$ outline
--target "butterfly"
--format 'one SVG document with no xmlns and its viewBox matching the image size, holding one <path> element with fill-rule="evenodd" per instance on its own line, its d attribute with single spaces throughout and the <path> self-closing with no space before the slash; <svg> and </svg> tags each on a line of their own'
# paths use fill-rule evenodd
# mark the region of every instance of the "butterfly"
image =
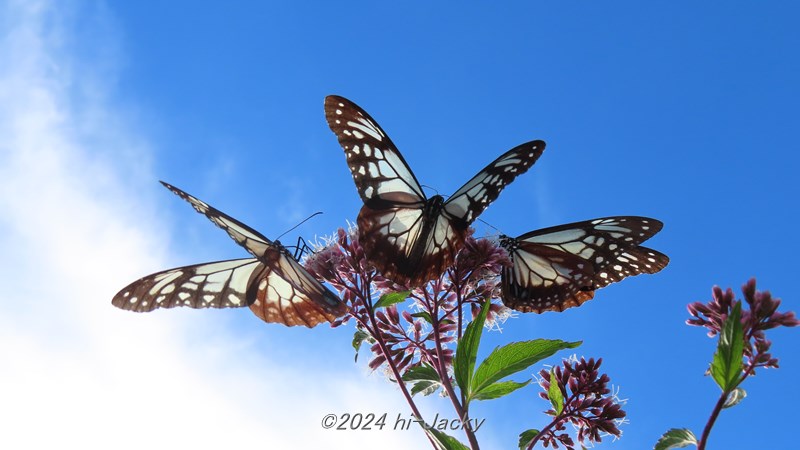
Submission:
<svg viewBox="0 0 800 450">
<path fill-rule="evenodd" d="M 644 273 L 652 274 L 658 272 L 668 265 L 669 258 L 662 253 L 639 245 L 660 231 L 663 225 L 659 220 L 634 216 L 619 216 L 602 218 L 552 227 L 530 232 L 516 238 L 500 235 L 500 245 L 508 251 L 513 266 L 503 268 L 501 275 L 502 300 L 505 305 L 513 309 L 524 312 L 562 311 L 571 307 L 576 307 L 593 298 L 595 290 L 628 277 Z"/>
<path fill-rule="evenodd" d="M 427 199 L 415 176 L 398 150 L 386 134 L 366 112 L 351 101 L 339 96 L 328 96 L 325 101 L 325 113 L 328 124 L 344 149 L 348 165 L 363 203 L 357 219 L 359 240 L 369 262 L 385 276 L 400 284 L 415 286 L 438 276 L 453 263 L 455 255 L 463 246 L 469 226 L 500 193 L 504 187 L 530 168 L 544 151 L 545 142 L 538 140 L 520 145 L 505 153 L 483 169 L 446 200 L 440 194 Z"/>
<path fill-rule="evenodd" d="M 311 328 L 324 321 L 331 322 L 347 312 L 347 307 L 337 296 L 305 270 L 279 241 L 271 241 L 253 229 L 172 185 L 162 182 L 164 186 L 188 202 L 199 212 L 205 215 L 214 223 L 225 231 L 254 257 L 193 265 L 166 270 L 141 278 L 123 289 L 113 298 L 112 304 L 122 309 L 138 312 L 147 312 L 155 309 L 182 306 L 201 308 L 249 307 L 256 316 L 269 323 L 279 323 L 289 326 L 303 325 Z"/>
</svg>

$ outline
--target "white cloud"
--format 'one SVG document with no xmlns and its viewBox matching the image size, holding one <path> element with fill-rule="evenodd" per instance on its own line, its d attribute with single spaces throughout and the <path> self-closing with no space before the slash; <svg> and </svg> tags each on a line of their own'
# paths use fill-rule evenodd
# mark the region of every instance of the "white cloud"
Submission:
<svg viewBox="0 0 800 450">
<path fill-rule="evenodd" d="M 3 33 L 0 45 L 0 220 L 0 253 L 4 264 L 0 276 L 0 404 L 0 448 L 56 448 L 70 443 L 85 447 L 138 448 L 230 448 L 241 444 L 250 448 L 355 448 L 369 446 L 404 449 L 428 445 L 419 431 L 343 432 L 321 430 L 320 421 L 325 413 L 353 411 L 403 413 L 407 411 L 396 390 L 377 377 L 369 378 L 347 366 L 338 372 L 318 365 L 312 370 L 293 369 L 292 362 L 272 361 L 260 351 L 265 345 L 231 333 L 214 314 L 178 310 L 142 315 L 116 310 L 109 305 L 112 294 L 136 277 L 170 266 L 164 220 L 160 218 L 150 195 L 160 189 L 149 169 L 152 150 L 144 131 L 126 121 L 126 107 L 113 96 L 113 62 L 102 67 L 71 55 L 78 42 L 71 32 L 78 14 L 63 2 L 9 1 L 1 7 Z M 91 44 L 104 46 L 107 55 L 116 52 L 112 18 L 98 7 L 89 22 L 102 35 Z"/>
</svg>

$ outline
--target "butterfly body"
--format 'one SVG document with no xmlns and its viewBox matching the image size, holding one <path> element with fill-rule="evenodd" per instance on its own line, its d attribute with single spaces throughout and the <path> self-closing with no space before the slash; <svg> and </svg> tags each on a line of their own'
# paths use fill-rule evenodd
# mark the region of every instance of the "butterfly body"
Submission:
<svg viewBox="0 0 800 450">
<path fill-rule="evenodd" d="M 161 308 L 184 306 L 195 308 L 212 308 L 249 307 L 256 316 L 269 323 L 281 323 L 288 326 L 301 325 L 311 327 L 326 321 L 331 322 L 347 312 L 347 307 L 337 296 L 307 272 L 279 241 L 271 241 L 253 229 L 177 188 L 162 182 L 170 190 L 188 202 L 199 212 L 205 215 L 253 256 L 249 258 L 192 265 L 159 272 L 139 279 L 120 291 L 112 300 L 112 304 L 122 309 L 138 312 L 146 312 Z"/>
<path fill-rule="evenodd" d="M 514 238 L 501 235 L 499 243 L 508 252 L 513 264 L 503 269 L 501 276 L 502 296 L 504 304 L 510 308 L 524 312 L 562 311 L 567 308 L 579 306 L 593 297 L 596 290 L 628 277 L 644 273 L 655 273 L 665 268 L 669 261 L 667 255 L 639 245 L 660 231 L 663 225 L 659 220 L 634 216 L 618 216 L 573 223 L 533 231 Z"/>
<path fill-rule="evenodd" d="M 455 253 L 462 247 L 466 236 L 467 226 L 455 221 L 451 224 L 442 219 L 444 199 L 437 195 L 425 202 L 422 208 L 392 208 L 374 209 L 366 205 L 360 211 L 358 221 L 360 241 L 371 262 L 388 278 L 411 285 L 416 285 L 435 277 L 452 264 Z M 409 245 L 409 239 L 413 240 L 413 244 Z M 398 252 L 398 247 L 405 251 Z"/>
<path fill-rule="evenodd" d="M 336 96 L 328 96 L 325 102 L 326 119 L 344 149 L 348 164 L 363 204 L 358 216 L 359 240 L 369 261 L 385 276 L 406 286 L 416 286 L 438 276 L 453 262 L 455 255 L 463 246 L 468 227 L 515 177 L 527 171 L 543 152 L 545 145 L 542 141 L 532 141 L 518 146 L 502 155 L 486 167 L 447 199 L 438 195 L 427 198 L 413 173 L 399 151 L 386 134 L 366 112 L 349 100 Z"/>
</svg>

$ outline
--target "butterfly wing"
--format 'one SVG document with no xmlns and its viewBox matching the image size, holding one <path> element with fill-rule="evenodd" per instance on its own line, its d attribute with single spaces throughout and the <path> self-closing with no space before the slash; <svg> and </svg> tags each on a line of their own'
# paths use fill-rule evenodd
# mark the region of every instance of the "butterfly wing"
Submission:
<svg viewBox="0 0 800 450">
<path fill-rule="evenodd" d="M 292 258 L 277 252 L 270 252 L 271 257 L 279 260 L 269 266 L 254 258 L 241 259 L 208 263 L 177 268 L 152 274 L 134 282 L 119 292 L 112 300 L 113 305 L 122 309 L 137 312 L 148 312 L 161 308 L 170 308 L 182 306 L 198 309 L 207 308 L 222 308 L 249 307 L 260 318 L 269 323 L 279 323 L 289 326 L 303 325 L 311 327 L 326 321 L 331 322 L 346 312 L 344 305 L 336 296 L 311 276 Z"/>
<path fill-rule="evenodd" d="M 347 306 L 332 292 L 316 279 L 297 262 L 284 248 L 280 251 L 270 252 L 265 256 L 267 260 L 265 274 L 258 282 L 255 301 L 250 305 L 250 309 L 260 318 L 269 323 L 280 323 L 290 326 L 304 325 L 311 328 L 324 321 L 331 322 L 347 313 Z"/>
<path fill-rule="evenodd" d="M 514 265 L 503 270 L 501 277 L 504 303 L 511 308 L 525 312 L 562 311 L 570 307 L 578 306 L 593 297 L 595 290 L 628 277 L 644 273 L 655 273 L 663 269 L 669 263 L 669 258 L 661 253 L 638 245 L 659 232 L 664 224 L 654 219 L 632 216 L 620 216 L 573 223 L 534 231 L 515 238 L 501 238 L 501 245 L 508 250 Z"/>
<path fill-rule="evenodd" d="M 439 195 L 427 200 L 412 171 L 388 136 L 364 110 L 348 100 L 337 96 L 328 96 L 325 102 L 326 119 L 344 149 L 349 167 L 364 205 L 358 216 L 359 239 L 369 261 L 385 276 L 399 283 L 417 285 L 439 275 L 452 263 L 456 253 L 462 247 L 468 226 L 499 194 L 504 187 L 533 164 L 544 149 L 542 140 L 520 145 L 503 155 L 481 171 L 445 202 Z"/>
<path fill-rule="evenodd" d="M 362 109 L 354 103 L 342 97 L 332 95 L 325 98 L 325 115 L 329 126 L 336 135 L 345 152 L 346 158 L 358 191 L 365 205 L 378 209 L 401 206 L 421 209 L 427 199 L 415 176 L 396 147 L 375 121 Z"/>
<path fill-rule="evenodd" d="M 162 181 L 161 182 L 164 186 L 184 200 L 190 203 L 193 208 L 198 212 L 204 215 L 216 225 L 228 233 L 230 237 L 255 257 L 260 258 L 266 253 L 268 249 L 274 247 L 274 243 L 257 231 L 200 200 L 194 197 L 180 189 Z"/>
<path fill-rule="evenodd" d="M 427 227 L 416 225 L 420 230 L 418 243 L 410 255 L 409 261 L 417 267 L 427 269 L 419 276 L 423 281 L 436 277 L 452 264 L 457 253 L 463 247 L 467 229 L 472 222 L 483 212 L 488 205 L 498 197 L 503 188 L 531 167 L 543 152 L 545 145 L 544 141 L 533 141 L 516 147 L 502 155 L 483 169 L 440 206 L 437 197 L 432 198 L 420 215 L 426 222 Z"/>
<path fill-rule="evenodd" d="M 518 176 L 526 172 L 538 159 L 544 151 L 545 143 L 539 139 L 518 146 L 502 155 L 483 169 L 449 198 L 444 205 L 444 210 L 452 221 L 456 222 L 458 227 L 466 228 L 499 196 L 500 192 Z"/>
<path fill-rule="evenodd" d="M 226 231 L 235 240 L 257 258 L 252 258 L 201 264 L 173 269 L 147 276 L 133 283 L 118 293 L 112 301 L 113 305 L 123 309 L 141 312 L 178 306 L 201 308 L 249 307 L 261 319 L 271 323 L 280 323 L 290 326 L 303 325 L 311 327 L 325 321 L 331 322 L 347 312 L 346 305 L 332 292 L 312 276 L 277 242 L 270 241 L 258 232 L 194 197 L 175 187 L 162 182 L 169 189 L 191 204 L 196 209 Z"/>
<path fill-rule="evenodd" d="M 344 150 L 355 184 L 364 204 L 358 216 L 359 240 L 370 262 L 384 275 L 398 282 L 413 283 L 420 270 L 420 261 L 413 259 L 430 227 L 425 214 L 427 199 L 415 176 L 396 147 L 376 122 L 362 109 L 351 101 L 339 96 L 328 96 L 325 101 L 325 112 L 328 125 L 335 134 Z"/>
<path fill-rule="evenodd" d="M 167 270 L 143 277 L 121 290 L 112 300 L 113 305 L 122 309 L 137 312 L 148 312 L 160 308 L 171 308 L 179 306 L 185 306 L 193 308 L 223 308 L 248 306 L 255 301 L 255 281 L 263 277 L 266 267 L 255 258 L 248 258 L 194 265 Z"/>
</svg>

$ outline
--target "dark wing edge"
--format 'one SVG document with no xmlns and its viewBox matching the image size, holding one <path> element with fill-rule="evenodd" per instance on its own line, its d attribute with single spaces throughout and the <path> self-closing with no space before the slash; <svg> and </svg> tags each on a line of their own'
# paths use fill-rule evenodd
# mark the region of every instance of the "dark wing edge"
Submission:
<svg viewBox="0 0 800 450">
<path fill-rule="evenodd" d="M 133 282 L 114 296 L 111 304 L 121 309 L 139 312 L 148 312 L 156 309 L 183 306 L 194 308 L 221 308 L 250 306 L 252 311 L 263 320 L 270 323 L 281 323 L 288 326 L 302 325 L 312 327 L 324 321 L 332 322 L 348 312 L 348 308 L 337 296 L 303 268 L 281 244 L 271 241 L 253 229 L 172 185 L 162 181 L 163 185 L 188 202 L 199 212 L 203 214 L 256 257 L 199 264 L 171 269 L 152 274 Z"/>
<path fill-rule="evenodd" d="M 645 273 L 650 274 L 657 273 L 668 265 L 669 258 L 658 251 L 638 245 L 660 231 L 664 225 L 656 219 L 638 216 L 614 216 L 556 226 L 530 232 L 516 238 L 501 238 L 501 245 L 508 250 L 514 264 L 513 269 L 505 269 L 502 275 L 503 301 L 509 307 L 525 312 L 559 311 L 580 305 L 594 296 L 594 291 L 625 278 Z M 520 266 L 530 260 L 559 261 L 553 259 L 552 251 L 574 258 L 566 267 L 572 267 L 575 276 L 567 277 L 563 286 L 552 284 L 545 286 L 533 284 L 531 280 L 547 278 L 536 272 L 522 280 L 525 268 Z"/>
<path fill-rule="evenodd" d="M 599 245 L 612 241 L 618 245 L 630 246 L 639 244 L 649 239 L 663 229 L 663 223 L 656 219 L 640 216 L 610 216 L 600 218 L 570 223 L 536 230 L 520 235 L 516 239 L 520 241 L 527 241 L 538 237 L 576 230 L 585 230 L 592 229 L 597 234 L 601 234 L 605 240 Z M 624 223 L 633 225 L 628 228 L 620 225 Z M 540 239 L 534 242 L 546 243 Z"/>
<path fill-rule="evenodd" d="M 123 289 L 112 298 L 112 305 L 121 309 L 136 312 L 149 312 L 154 310 L 178 307 L 187 307 L 195 309 L 249 307 L 256 316 L 269 323 L 278 323 L 290 326 L 302 325 L 311 328 L 323 322 L 331 322 L 347 313 L 347 307 L 338 297 L 289 256 L 282 254 L 275 270 L 254 258 L 239 259 L 186 266 L 155 273 L 139 279 Z"/>
<path fill-rule="evenodd" d="M 163 181 L 160 181 L 165 187 L 184 200 L 190 203 L 195 210 L 204 215 L 216 225 L 228 233 L 231 238 L 244 248 L 256 258 L 262 258 L 268 248 L 274 248 L 274 243 L 257 231 L 243 223 L 229 216 L 221 211 L 194 197 L 182 190 Z"/>
<path fill-rule="evenodd" d="M 499 157 L 483 169 L 453 194 L 444 204 L 444 209 L 450 217 L 461 222 L 464 229 L 468 226 L 499 196 L 500 192 L 518 176 L 526 172 L 536 162 L 543 152 L 546 145 L 544 141 L 536 140 L 515 147 Z"/>
<path fill-rule="evenodd" d="M 525 245 L 513 238 L 503 237 L 501 242 L 508 250 L 513 263 L 512 267 L 504 267 L 501 273 L 502 302 L 507 306 L 517 311 L 541 313 L 547 311 L 560 311 L 584 303 L 575 295 L 591 287 L 593 272 L 590 265 L 579 256 L 553 248 L 537 244 Z"/>
<path fill-rule="evenodd" d="M 179 267 L 155 273 L 144 277 L 132 283 L 116 294 L 112 300 L 112 305 L 122 309 L 137 312 L 148 312 L 156 309 L 183 306 L 197 309 L 206 308 L 221 308 L 246 307 L 255 301 L 254 281 L 262 276 L 266 268 L 260 261 L 254 258 L 245 258 Z"/>
<path fill-rule="evenodd" d="M 405 208 L 392 208 L 380 210 L 373 210 L 365 205 L 359 213 L 357 222 L 360 242 L 371 262 L 384 276 L 400 284 L 410 287 L 415 287 L 431 279 L 438 277 L 453 261 L 454 256 L 462 246 L 467 234 L 466 230 L 453 226 L 449 218 L 439 213 L 429 225 L 432 229 L 423 236 L 425 225 L 425 217 L 422 210 Z"/>
<path fill-rule="evenodd" d="M 285 252 L 272 259 L 257 287 L 256 299 L 250 307 L 254 314 L 268 323 L 280 323 L 290 326 L 304 325 L 310 328 L 324 322 L 333 322 L 348 312 L 348 307 L 340 298 L 314 277 L 292 257 Z"/>
<path fill-rule="evenodd" d="M 400 152 L 391 140 L 370 115 L 356 104 L 340 96 L 331 95 L 325 98 L 324 106 L 327 123 L 336 136 L 345 152 L 347 162 L 362 201 L 374 208 L 379 208 L 382 203 L 397 203 L 411 205 L 417 204 L 421 207 L 426 198 L 418 181 Z"/>
</svg>

